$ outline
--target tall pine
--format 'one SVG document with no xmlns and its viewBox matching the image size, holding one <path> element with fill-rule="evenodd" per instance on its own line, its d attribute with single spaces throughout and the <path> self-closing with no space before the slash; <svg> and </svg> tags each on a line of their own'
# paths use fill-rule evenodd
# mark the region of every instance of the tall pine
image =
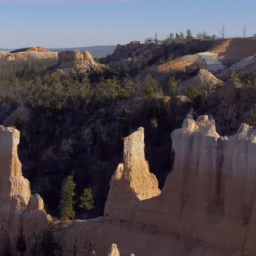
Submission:
<svg viewBox="0 0 256 256">
<path fill-rule="evenodd" d="M 63 182 L 61 191 L 61 195 L 60 206 L 59 205 L 61 217 L 66 220 L 75 218 L 75 212 L 73 207 L 75 203 L 74 199 L 73 198 L 75 195 L 74 188 L 75 190 L 76 185 L 73 180 L 73 176 L 68 176 Z"/>
</svg>

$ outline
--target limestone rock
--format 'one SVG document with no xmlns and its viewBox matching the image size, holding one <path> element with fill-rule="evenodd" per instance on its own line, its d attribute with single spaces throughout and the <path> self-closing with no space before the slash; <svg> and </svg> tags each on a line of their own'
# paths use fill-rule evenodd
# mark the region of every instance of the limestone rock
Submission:
<svg viewBox="0 0 256 256">
<path fill-rule="evenodd" d="M 57 60 L 57 54 L 56 52 L 52 52 L 47 50 L 42 47 L 31 47 L 33 48 L 26 49 L 19 51 L 18 50 L 11 53 L 1 51 L 0 54 L 0 61 L 6 61 L 4 62 L 13 61 L 26 61 L 32 59 L 49 59 L 58 61 Z"/>
<path fill-rule="evenodd" d="M 85 51 L 81 54 L 83 54 L 83 60 L 92 61 L 93 61 L 92 55 L 89 53 L 91 52 Z"/>
<path fill-rule="evenodd" d="M 44 210 L 44 204 L 43 199 L 39 196 L 41 195 L 36 194 L 32 196 L 31 195 L 30 200 L 28 206 L 28 210 Z"/>
<path fill-rule="evenodd" d="M 223 64 L 218 58 L 218 55 L 214 53 L 210 52 L 203 52 L 198 54 L 202 60 L 204 60 L 206 64 L 206 69 L 210 71 L 217 71 L 226 69 L 226 68 Z"/>
<path fill-rule="evenodd" d="M 61 61 L 85 61 L 89 62 L 93 64 L 94 63 L 93 59 L 91 55 L 88 51 L 84 51 L 81 55 L 80 53 L 77 49 L 76 51 L 70 50 L 68 50 L 64 52 L 59 52 L 58 55 L 58 60 Z"/>
<path fill-rule="evenodd" d="M 120 256 L 120 254 L 118 248 L 116 244 L 112 244 L 110 251 L 111 252 L 107 255 L 110 256 Z"/>
<path fill-rule="evenodd" d="M 83 60 L 83 55 L 77 50 L 78 51 L 68 50 L 64 52 L 59 52 L 58 55 L 58 60 L 61 61 L 70 61 Z"/>
<path fill-rule="evenodd" d="M 182 128 L 175 130 L 172 134 L 173 153 L 175 157 L 173 168 L 168 176 L 161 194 L 155 193 L 146 200 L 136 200 L 128 197 L 133 186 L 135 192 L 138 187 L 131 184 L 134 176 L 138 185 L 145 180 L 150 188 L 152 183 L 141 174 L 141 168 L 137 165 L 136 160 L 140 162 L 144 153 L 140 148 L 143 148 L 138 137 L 143 138 L 143 130 L 140 129 L 126 139 L 124 147 L 124 164 L 119 165 L 111 183 L 111 187 L 105 210 L 106 215 L 129 222 L 149 226 L 154 226 L 158 229 L 176 233 L 181 236 L 195 238 L 206 243 L 233 251 L 245 251 L 254 256 L 256 252 L 256 236 L 254 227 L 256 222 L 255 192 L 256 176 L 256 161 L 255 154 L 256 130 L 247 125 L 243 124 L 235 135 L 228 137 L 221 137 L 216 131 L 215 122 L 207 116 L 201 116 L 196 121 L 190 118 L 185 119 Z M 138 188 L 138 194 L 142 193 Z"/>
<path fill-rule="evenodd" d="M 219 84 L 223 83 L 222 81 L 217 78 L 207 70 L 205 69 L 200 69 L 199 73 L 194 77 L 186 81 L 182 82 L 178 85 L 178 91 L 184 91 L 188 88 L 190 87 L 193 88 L 198 88 L 200 87 L 205 88 L 208 86 L 213 87 L 217 84 Z"/>
<path fill-rule="evenodd" d="M 1 226 L 0 235 L 0 256 L 5 255 L 7 243 L 8 241 L 8 248 L 16 253 L 17 240 L 20 236 L 24 241 L 29 256 L 35 241 L 36 236 L 39 242 L 42 236 L 42 232 L 47 228 L 48 221 L 44 210 L 44 206 L 42 198 L 39 195 L 31 196 L 30 186 L 29 181 L 22 176 L 21 165 L 18 156 L 17 149 L 19 142 L 20 132 L 13 128 L 6 128 L 0 125 L 0 204 L 0 228 Z"/>
<path fill-rule="evenodd" d="M 136 131 L 129 136 L 124 139 L 124 152 L 123 157 L 124 163 L 119 165 L 116 170 L 112 178 L 111 182 L 111 186 L 108 197 L 108 200 L 105 207 L 105 214 L 111 215 L 112 207 L 116 209 L 120 207 L 119 217 L 121 217 L 123 211 L 126 212 L 122 208 L 126 203 L 128 207 L 135 202 L 144 200 L 159 196 L 162 193 L 158 187 L 158 182 L 154 174 L 149 172 L 149 167 L 148 163 L 145 158 L 144 147 L 145 147 L 144 140 L 144 128 L 141 127 Z"/>
</svg>

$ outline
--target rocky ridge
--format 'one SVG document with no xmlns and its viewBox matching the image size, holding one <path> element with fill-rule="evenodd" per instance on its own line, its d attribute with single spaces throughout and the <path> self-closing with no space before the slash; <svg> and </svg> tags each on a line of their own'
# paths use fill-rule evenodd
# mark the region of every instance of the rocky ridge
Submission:
<svg viewBox="0 0 256 256">
<path fill-rule="evenodd" d="M 1 51 L 0 52 L 0 61 L 8 62 L 9 61 L 25 61 L 33 59 L 49 59 L 58 61 L 57 60 L 58 54 L 55 52 L 51 52 L 47 50 L 43 49 L 45 48 L 41 46 L 42 47 L 34 47 L 27 49 L 26 50 L 12 53 Z"/>
</svg>

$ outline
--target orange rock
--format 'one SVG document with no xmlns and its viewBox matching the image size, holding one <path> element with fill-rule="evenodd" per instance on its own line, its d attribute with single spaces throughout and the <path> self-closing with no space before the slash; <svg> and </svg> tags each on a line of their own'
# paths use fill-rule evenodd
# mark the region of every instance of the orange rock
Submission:
<svg viewBox="0 0 256 256">
<path fill-rule="evenodd" d="M 195 121 L 190 118 L 185 119 L 182 129 L 175 130 L 172 134 L 173 151 L 175 155 L 173 170 L 168 176 L 161 195 L 157 192 L 155 180 L 150 177 L 148 170 L 145 172 L 144 158 L 143 129 L 140 129 L 124 140 L 124 164 L 119 165 L 112 179 L 110 191 L 105 210 L 106 215 L 129 222 L 151 226 L 187 237 L 196 238 L 207 243 L 227 249 L 242 251 L 246 250 L 254 256 L 256 252 L 256 236 L 254 228 L 256 221 L 255 193 L 256 175 L 256 160 L 255 156 L 256 148 L 256 131 L 247 125 L 243 124 L 236 135 L 229 137 L 220 137 L 216 130 L 214 120 L 209 120 L 207 116 L 202 116 Z"/>
<path fill-rule="evenodd" d="M 112 244 L 110 251 L 111 252 L 107 255 L 110 256 L 120 256 L 120 254 L 116 244 Z"/>
<path fill-rule="evenodd" d="M 24 238 L 24 242 L 27 249 L 28 256 L 37 236 L 40 242 L 42 231 L 46 229 L 48 224 L 47 217 L 44 210 L 43 201 L 40 196 L 36 195 L 31 198 L 30 186 L 29 181 L 22 176 L 21 165 L 17 152 L 17 147 L 19 143 L 20 132 L 13 128 L 6 128 L 0 125 L 0 207 L 0 224 L 1 228 L 0 235 L 1 244 L 0 249 L 0 255 L 4 255 L 4 251 L 7 245 L 10 250 L 16 250 L 17 240 L 20 237 Z M 38 249 L 42 249 L 39 246 Z"/>
</svg>

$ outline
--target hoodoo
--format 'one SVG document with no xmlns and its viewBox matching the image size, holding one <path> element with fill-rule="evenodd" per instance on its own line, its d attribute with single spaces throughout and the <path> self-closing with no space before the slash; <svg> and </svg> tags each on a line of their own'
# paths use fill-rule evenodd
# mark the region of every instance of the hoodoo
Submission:
<svg viewBox="0 0 256 256">
<path fill-rule="evenodd" d="M 137 153 L 139 146 L 134 144 L 133 148 L 126 152 L 126 141 L 124 155 L 125 164 L 119 166 L 111 181 L 111 188 L 105 210 L 106 215 L 130 222 L 151 226 L 186 237 L 194 238 L 212 245 L 230 250 L 247 251 L 254 256 L 256 252 L 255 239 L 256 203 L 255 199 L 256 169 L 256 161 L 255 157 L 256 147 L 256 131 L 244 123 L 235 135 L 229 137 L 221 137 L 216 131 L 214 120 L 209 121 L 208 116 L 200 116 L 196 121 L 190 118 L 184 120 L 182 129 L 175 130 L 172 134 L 173 150 L 175 157 L 174 165 L 166 181 L 161 195 L 153 193 L 152 199 L 143 200 L 128 200 L 127 196 L 133 188 L 122 185 L 134 179 L 138 185 L 146 179 L 140 174 L 141 168 L 136 168 L 141 162 L 141 156 Z M 136 133 L 131 135 L 130 139 L 139 136 L 143 142 L 143 132 L 141 128 Z M 134 198 L 139 198 L 139 193 L 134 192 Z M 147 182 L 150 189 L 152 183 Z M 125 168 L 130 164 L 131 168 Z"/>
<path fill-rule="evenodd" d="M 25 255 L 31 255 L 33 249 L 35 253 L 42 252 L 41 243 L 43 230 L 47 229 L 48 221 L 47 216 L 44 210 L 44 204 L 42 199 L 39 195 L 31 196 L 30 186 L 29 181 L 22 176 L 21 165 L 17 153 L 17 147 L 19 143 L 20 135 L 19 131 L 13 128 L 6 128 L 0 125 L 0 209 L 0 225 L 1 229 L 0 236 L 0 255 L 18 255 L 14 253 L 28 253 Z"/>
</svg>

